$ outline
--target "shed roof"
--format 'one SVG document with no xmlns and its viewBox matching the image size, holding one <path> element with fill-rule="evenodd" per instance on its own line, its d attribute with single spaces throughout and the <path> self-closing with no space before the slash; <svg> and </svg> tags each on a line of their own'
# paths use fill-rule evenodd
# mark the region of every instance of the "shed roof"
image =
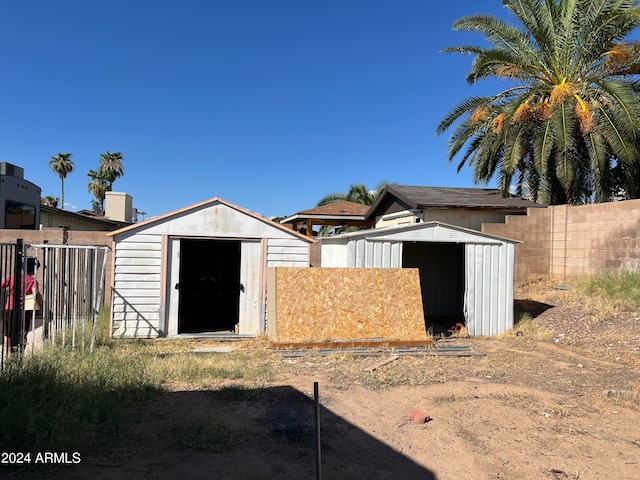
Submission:
<svg viewBox="0 0 640 480">
<path fill-rule="evenodd" d="M 408 239 L 420 240 L 416 235 L 410 238 L 410 234 L 420 230 L 429 229 L 441 229 L 446 232 L 459 232 L 464 236 L 454 238 L 449 235 L 444 235 L 443 239 L 449 239 L 453 242 L 463 242 L 475 237 L 492 241 L 514 243 L 523 243 L 519 240 L 516 240 L 458 226 L 435 221 L 410 224 L 396 225 L 353 232 L 323 238 L 323 243 L 329 243 L 333 240 L 337 241 L 361 238 L 369 238 L 380 237 L 389 238 L 395 236 L 397 240 L 410 240 Z M 404 233 L 409 234 L 409 236 L 403 236 Z"/>
<path fill-rule="evenodd" d="M 383 205 L 387 205 L 395 198 L 409 209 L 442 208 L 489 208 L 510 209 L 543 208 L 547 206 L 519 197 L 503 197 L 498 189 L 446 187 L 416 186 L 388 185 L 367 212 L 366 218 L 372 218 L 376 216 Z"/>
<path fill-rule="evenodd" d="M 287 227 L 271 220 L 218 197 L 216 197 L 158 216 L 150 218 L 144 221 L 133 224 L 115 231 L 110 232 L 105 235 L 112 237 L 125 232 L 144 228 L 157 223 L 170 219 L 173 217 L 194 211 L 203 207 L 217 203 L 221 204 L 261 221 L 301 239 L 308 241 L 309 243 L 313 243 L 317 240 L 306 236 Z"/>
</svg>

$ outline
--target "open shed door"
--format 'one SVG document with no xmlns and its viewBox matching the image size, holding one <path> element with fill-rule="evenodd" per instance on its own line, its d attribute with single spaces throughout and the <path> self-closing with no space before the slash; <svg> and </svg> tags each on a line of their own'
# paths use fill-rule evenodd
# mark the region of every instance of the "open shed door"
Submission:
<svg viewBox="0 0 640 480">
<path fill-rule="evenodd" d="M 261 284 L 260 242 L 234 239 L 200 238 L 172 238 L 170 242 L 169 279 L 167 297 L 169 301 L 167 324 L 167 332 L 169 336 L 184 334 L 196 335 L 213 334 L 258 334 L 261 330 L 260 312 Z"/>
<path fill-rule="evenodd" d="M 403 268 L 418 268 L 419 272 L 425 318 L 426 323 L 431 326 L 435 324 L 445 330 L 451 328 L 458 322 L 464 323 L 464 305 L 465 283 L 464 258 L 464 244 L 456 243 L 424 242 L 404 242 L 402 264 Z"/>
</svg>

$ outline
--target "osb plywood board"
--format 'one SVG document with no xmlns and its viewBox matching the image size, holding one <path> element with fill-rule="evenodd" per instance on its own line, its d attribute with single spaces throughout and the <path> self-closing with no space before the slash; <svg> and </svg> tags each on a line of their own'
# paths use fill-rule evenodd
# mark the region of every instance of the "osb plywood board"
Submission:
<svg viewBox="0 0 640 480">
<path fill-rule="evenodd" d="M 410 340 L 422 340 L 427 338 L 424 321 L 418 269 L 354 268 L 277 268 L 275 274 L 275 320 L 271 315 L 269 322 L 276 320 L 272 332 L 278 332 L 273 340 L 279 342 L 302 342 L 365 339 Z"/>
</svg>

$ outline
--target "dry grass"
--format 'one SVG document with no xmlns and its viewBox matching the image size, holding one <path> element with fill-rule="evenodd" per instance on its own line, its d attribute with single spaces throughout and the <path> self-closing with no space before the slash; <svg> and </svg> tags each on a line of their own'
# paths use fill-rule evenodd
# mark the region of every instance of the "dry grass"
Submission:
<svg viewBox="0 0 640 480">
<path fill-rule="evenodd" d="M 436 383 L 442 383 L 447 380 L 446 371 L 443 364 L 444 359 L 437 357 L 402 357 L 373 371 L 369 369 L 381 360 L 378 356 L 366 361 L 361 360 L 355 361 L 355 357 L 344 357 L 339 360 L 334 357 L 332 364 L 333 368 L 330 379 L 346 388 L 353 385 L 361 385 L 372 390 L 380 390 L 405 385 L 426 385 Z"/>
</svg>

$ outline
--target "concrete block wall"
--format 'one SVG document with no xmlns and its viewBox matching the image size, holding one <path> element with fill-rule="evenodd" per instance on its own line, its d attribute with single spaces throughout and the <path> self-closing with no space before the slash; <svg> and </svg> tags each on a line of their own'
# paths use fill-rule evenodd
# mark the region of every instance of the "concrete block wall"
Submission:
<svg viewBox="0 0 640 480">
<path fill-rule="evenodd" d="M 600 273 L 604 271 L 640 270 L 640 200 L 627 201 L 577 206 L 554 206 L 543 209 L 529 209 L 527 216 L 507 216 L 504 224 L 484 224 L 482 231 L 522 241 L 515 249 L 515 278 L 519 280 L 532 276 L 548 275 L 561 277 Z"/>
<path fill-rule="evenodd" d="M 519 280 L 528 277 L 549 275 L 551 262 L 552 226 L 548 209 L 540 208 L 528 209 L 527 215 L 505 216 L 505 223 L 493 224 L 483 224 L 482 231 L 488 233 L 523 242 L 515 245 L 515 279 Z"/>
</svg>

